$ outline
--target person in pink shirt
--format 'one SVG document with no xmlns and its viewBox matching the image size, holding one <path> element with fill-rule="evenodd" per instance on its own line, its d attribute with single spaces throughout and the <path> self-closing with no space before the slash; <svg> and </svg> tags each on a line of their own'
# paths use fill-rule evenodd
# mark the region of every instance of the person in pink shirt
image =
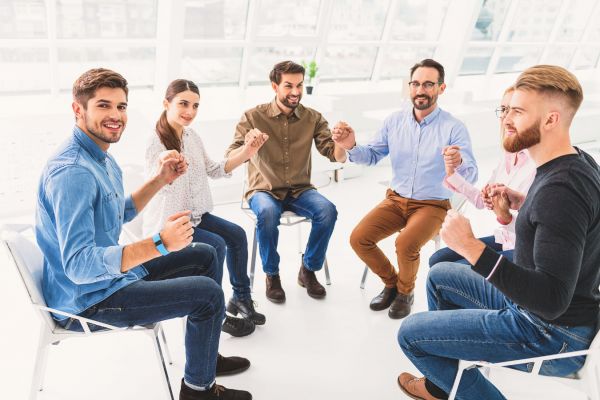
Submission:
<svg viewBox="0 0 600 400">
<path fill-rule="evenodd" d="M 454 173 L 455 166 L 450 162 L 446 162 L 446 177 L 443 182 L 444 186 L 457 193 L 464 195 L 466 199 L 479 209 L 488 208 L 494 212 L 499 224 L 491 236 L 483 237 L 478 239 L 512 261 L 515 244 L 515 224 L 517 212 L 501 206 L 497 203 L 502 200 L 497 196 L 492 197 L 488 196 L 488 189 L 495 184 L 502 184 L 523 194 L 527 193 L 536 173 L 536 168 L 526 149 L 514 153 L 505 152 L 500 162 L 496 167 L 484 188 L 480 190 L 465 180 L 460 174 Z M 464 258 L 452 250 L 446 247 L 437 251 L 430 257 L 429 262 L 430 267 L 438 263 L 448 261 L 469 264 Z M 502 136 L 507 135 L 502 126 L 502 122 L 510 107 L 508 106 L 514 90 L 512 86 L 505 91 L 500 106 L 495 110 L 500 122 Z M 444 151 L 445 160 L 455 152 L 460 152 L 458 148 L 451 146 Z"/>
</svg>

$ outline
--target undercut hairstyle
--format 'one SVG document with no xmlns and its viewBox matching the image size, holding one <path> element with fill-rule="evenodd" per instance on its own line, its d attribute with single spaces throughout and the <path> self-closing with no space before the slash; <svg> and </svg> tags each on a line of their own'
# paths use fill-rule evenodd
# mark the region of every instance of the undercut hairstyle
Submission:
<svg viewBox="0 0 600 400">
<path fill-rule="evenodd" d="M 164 110 L 156 124 L 156 132 L 161 142 L 167 150 L 175 150 L 181 153 L 181 142 L 174 129 L 168 122 L 166 109 Z M 182 79 L 178 79 L 171 82 L 167 88 L 165 98 L 170 104 L 176 95 L 189 90 L 199 95 L 200 94 L 198 86 L 193 81 Z"/>
<path fill-rule="evenodd" d="M 305 73 L 305 68 L 301 65 L 289 60 L 287 61 L 283 61 L 275 64 L 269 75 L 270 81 L 280 85 L 281 79 L 282 74 L 294 74 L 298 73 L 304 75 Z"/>
<path fill-rule="evenodd" d="M 520 74 L 514 86 L 518 90 L 531 90 L 543 95 L 556 96 L 563 98 L 572 109 L 574 115 L 583 101 L 583 90 L 577 78 L 570 72 L 563 67 L 551 65 L 537 65 L 527 69 Z"/>
<path fill-rule="evenodd" d="M 94 97 L 97 90 L 104 87 L 113 88 L 119 88 L 124 90 L 127 99 L 128 93 L 127 80 L 120 74 L 111 70 L 102 68 L 90 69 L 84 73 L 74 82 L 72 90 L 73 100 L 82 105 L 85 111 L 87 108 L 87 104 L 90 99 Z"/>
<path fill-rule="evenodd" d="M 414 65 L 410 70 L 410 74 L 411 80 L 415 71 L 419 68 L 425 67 L 429 68 L 433 68 L 437 70 L 438 74 L 438 84 L 444 83 L 445 75 L 445 71 L 443 66 L 438 62 L 432 59 L 424 59 Z"/>
</svg>

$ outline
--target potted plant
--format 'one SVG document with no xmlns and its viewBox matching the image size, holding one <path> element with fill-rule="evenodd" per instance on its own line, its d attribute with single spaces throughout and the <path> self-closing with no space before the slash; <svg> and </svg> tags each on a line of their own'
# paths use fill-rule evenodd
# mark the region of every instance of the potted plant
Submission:
<svg viewBox="0 0 600 400">
<path fill-rule="evenodd" d="M 318 71 L 318 67 L 316 62 L 317 61 L 313 60 L 306 64 L 303 60 L 302 64 L 305 69 L 305 76 L 307 77 L 306 84 L 306 91 L 308 95 L 311 95 L 313 90 L 314 80 L 316 76 Z"/>
</svg>

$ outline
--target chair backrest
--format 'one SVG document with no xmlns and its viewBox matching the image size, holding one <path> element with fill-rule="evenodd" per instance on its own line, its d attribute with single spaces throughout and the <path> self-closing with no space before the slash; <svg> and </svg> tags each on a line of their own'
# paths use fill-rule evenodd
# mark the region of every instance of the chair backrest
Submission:
<svg viewBox="0 0 600 400">
<path fill-rule="evenodd" d="M 9 256 L 11 257 L 18 271 L 24 285 L 29 295 L 32 305 L 45 307 L 47 306 L 43 295 L 42 285 L 43 275 L 43 264 L 44 258 L 42 253 L 38 246 L 19 232 L 7 230 L 3 232 L 2 240 L 8 251 Z M 41 310 L 36 308 L 51 330 L 54 330 L 56 324 L 49 312 Z"/>
</svg>

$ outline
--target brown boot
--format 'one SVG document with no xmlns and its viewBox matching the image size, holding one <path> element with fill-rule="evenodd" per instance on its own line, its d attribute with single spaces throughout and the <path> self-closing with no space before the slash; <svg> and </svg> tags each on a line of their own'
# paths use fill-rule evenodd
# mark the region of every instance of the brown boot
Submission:
<svg viewBox="0 0 600 400">
<path fill-rule="evenodd" d="M 408 295 L 398 292 L 390 307 L 388 312 L 388 316 L 393 319 L 400 319 L 405 317 L 409 315 L 411 311 L 411 306 L 414 301 L 414 296 L 412 292 Z"/>
<path fill-rule="evenodd" d="M 301 265 L 298 276 L 298 284 L 301 286 L 306 288 L 309 296 L 313 298 L 320 299 L 326 297 L 326 291 L 324 287 L 319 283 L 317 279 L 314 271 L 311 271 L 305 268 L 304 265 Z"/>
<path fill-rule="evenodd" d="M 285 293 L 282 287 L 279 274 L 270 276 L 271 275 L 266 275 L 266 298 L 275 303 L 284 303 L 286 299 Z"/>
<path fill-rule="evenodd" d="M 431 395 L 427 390 L 424 377 L 418 378 L 411 374 L 406 372 L 399 375 L 397 381 L 399 386 L 402 391 L 412 399 L 421 400 L 439 400 L 439 399 Z"/>
</svg>

